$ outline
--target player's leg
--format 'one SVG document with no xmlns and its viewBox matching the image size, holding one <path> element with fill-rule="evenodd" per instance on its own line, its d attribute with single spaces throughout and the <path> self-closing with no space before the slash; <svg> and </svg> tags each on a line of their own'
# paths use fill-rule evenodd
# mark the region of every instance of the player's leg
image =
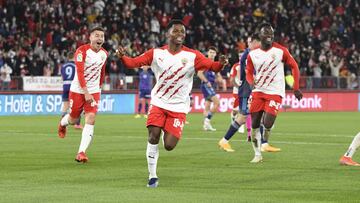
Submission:
<svg viewBox="0 0 360 203">
<path fill-rule="evenodd" d="M 358 166 L 360 166 L 360 164 L 352 160 L 352 158 L 358 148 L 359 148 L 360 144 L 360 131 L 353 139 L 353 140 L 345 154 L 341 157 L 339 162 L 340 162 L 341 165 Z"/>
<path fill-rule="evenodd" d="M 238 113 L 239 111 L 238 112 L 239 106 L 239 98 L 238 94 L 233 94 L 233 106 L 231 114 L 231 121 L 233 121 Z"/>
<path fill-rule="evenodd" d="M 264 101 L 260 93 L 252 93 L 252 98 L 249 99 L 249 110 L 251 114 L 252 124 L 251 137 L 252 145 L 255 155 L 251 163 L 257 163 L 262 161 L 261 148 L 260 150 L 261 145 L 261 141 L 260 126 L 261 120 L 264 110 Z"/>
<path fill-rule="evenodd" d="M 81 114 L 78 119 L 74 125 L 74 128 L 77 129 L 83 129 L 83 126 L 81 124 Z"/>
<path fill-rule="evenodd" d="M 211 110 L 211 103 L 213 102 L 213 98 L 216 94 L 213 88 L 211 87 L 206 86 L 202 86 L 202 92 L 204 96 L 205 100 L 204 120 L 203 127 L 204 130 L 214 131 L 217 129 L 215 129 L 211 126 L 211 122 L 210 122 L 213 115 L 213 113 Z M 213 105 L 215 105 L 214 103 Z"/>
<path fill-rule="evenodd" d="M 261 127 L 263 132 L 261 132 L 262 134 L 262 138 L 261 151 L 264 152 L 278 152 L 282 150 L 269 144 L 269 138 L 271 134 L 271 130 L 273 125 L 274 125 L 276 119 L 276 115 L 270 114 L 272 113 L 265 112 L 263 118 L 263 123 Z"/>
<path fill-rule="evenodd" d="M 210 107 L 211 101 L 208 99 L 210 99 L 209 94 L 206 87 L 207 86 L 201 85 L 201 90 L 203 95 L 204 101 L 205 99 L 203 114 L 205 119 L 207 117 L 209 110 L 210 112 Z"/>
<path fill-rule="evenodd" d="M 148 140 L 146 152 L 146 156 L 148 165 L 149 179 L 147 186 L 150 187 L 157 187 L 158 183 L 158 177 L 156 173 L 157 166 L 157 162 L 159 157 L 159 148 L 158 146 L 161 133 L 163 126 L 164 128 L 166 117 L 164 111 L 164 110 L 158 107 L 154 106 L 150 106 L 149 111 L 147 122 L 148 134 Z"/>
<path fill-rule="evenodd" d="M 215 131 L 217 130 L 211 126 L 211 120 L 213 116 L 217 110 L 219 106 L 219 100 L 213 88 L 207 88 L 208 93 L 207 102 L 206 100 L 207 104 L 206 107 L 209 109 L 207 115 L 205 115 L 204 122 L 204 130 Z M 211 108 L 211 103 L 213 104 Z"/>
<path fill-rule="evenodd" d="M 146 152 L 146 157 L 147 159 L 149 176 L 148 187 L 157 187 L 158 182 L 157 169 L 157 163 L 159 156 L 159 148 L 158 146 L 161 132 L 161 128 L 157 126 L 148 126 L 148 140 Z M 148 116 L 152 119 L 154 117 Z"/>
<path fill-rule="evenodd" d="M 232 152 L 234 151 L 229 143 L 229 141 L 232 137 L 245 122 L 246 120 L 247 115 L 249 114 L 248 107 L 247 102 L 248 104 L 248 98 L 241 97 L 240 99 L 239 97 L 239 103 L 238 107 L 239 109 L 239 113 L 231 124 L 229 128 L 224 137 L 220 140 L 218 144 L 221 149 L 228 152 Z"/>
<path fill-rule="evenodd" d="M 170 151 L 174 149 L 182 135 L 183 128 L 186 120 L 186 114 L 184 113 L 179 113 L 175 112 L 167 111 L 167 117 L 165 122 L 164 131 L 164 146 L 167 151 Z"/>
<path fill-rule="evenodd" d="M 135 118 L 139 118 L 141 117 L 141 113 L 142 107 L 144 100 L 144 94 L 143 90 L 140 90 L 139 95 L 139 99 L 138 103 L 137 114 L 136 113 Z"/>
<path fill-rule="evenodd" d="M 63 89 L 62 98 L 62 105 L 63 103 L 62 110 L 62 117 L 63 117 L 68 113 L 69 107 L 69 90 L 65 88 Z"/>
<path fill-rule="evenodd" d="M 69 113 L 64 116 L 61 120 L 58 126 L 58 135 L 60 138 L 64 138 L 66 135 L 66 127 L 69 125 L 74 125 L 78 120 L 82 111 L 82 109 L 85 103 L 85 99 L 83 94 L 81 94 L 70 92 L 69 95 L 69 109 L 70 107 Z"/>
<path fill-rule="evenodd" d="M 229 141 L 242 125 L 245 123 L 246 119 L 246 115 L 238 114 L 233 122 L 232 122 L 223 138 L 220 140 L 218 144 L 220 148 L 221 149 L 227 152 L 234 152 L 234 151 L 229 143 Z"/>
<path fill-rule="evenodd" d="M 247 141 L 250 142 L 251 142 L 251 128 L 252 124 L 251 115 L 249 114 L 246 119 L 246 123 L 247 135 Z"/>
<path fill-rule="evenodd" d="M 145 111 L 144 118 L 147 118 L 148 117 L 149 103 L 149 102 L 151 98 L 151 90 L 148 90 L 146 93 L 144 100 L 145 98 Z"/>
<path fill-rule="evenodd" d="M 62 116 L 63 117 L 67 114 L 69 107 L 69 101 L 63 101 Z"/>
<path fill-rule="evenodd" d="M 251 113 L 252 122 L 251 139 L 252 145 L 255 155 L 251 163 L 257 163 L 262 161 L 261 148 L 261 139 L 260 126 L 261 118 L 263 113 L 262 109 L 261 111 Z"/>
<path fill-rule="evenodd" d="M 219 99 L 216 95 L 214 91 L 214 95 L 211 98 L 211 100 L 213 104 L 210 109 L 210 112 L 211 116 L 209 120 L 210 125 L 211 123 L 211 121 L 210 121 L 213 116 L 214 116 L 217 111 L 219 107 L 219 103 L 220 103 Z"/>
<path fill-rule="evenodd" d="M 274 95 L 265 95 L 266 100 L 265 105 L 265 111 L 263 119 L 263 124 L 264 128 L 263 137 L 264 143 L 261 147 L 262 151 L 273 152 L 277 152 L 281 151 L 281 149 L 276 147 L 271 146 L 268 142 L 271 135 L 271 130 L 273 125 L 274 125 L 279 108 L 282 100 L 280 96 Z"/>
<path fill-rule="evenodd" d="M 79 162 L 83 162 L 84 163 L 88 161 L 88 159 L 85 153 L 89 146 L 94 136 L 94 127 L 96 114 L 98 109 L 98 105 L 100 100 L 100 93 L 95 93 L 91 95 L 94 97 L 94 101 L 91 103 L 85 103 L 84 105 L 85 119 L 85 124 L 82 131 L 82 135 L 79 148 L 78 153 L 75 160 Z"/>
<path fill-rule="evenodd" d="M 206 131 L 214 131 L 217 129 L 213 129 L 210 122 L 211 122 L 212 116 L 212 114 L 210 110 L 211 105 L 211 101 L 212 100 L 208 99 L 206 100 L 205 100 L 204 117 L 203 125 L 203 129 Z"/>
</svg>

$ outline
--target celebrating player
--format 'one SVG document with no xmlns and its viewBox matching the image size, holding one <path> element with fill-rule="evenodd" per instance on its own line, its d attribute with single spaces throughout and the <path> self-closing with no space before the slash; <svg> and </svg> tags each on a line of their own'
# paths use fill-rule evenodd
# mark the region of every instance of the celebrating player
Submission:
<svg viewBox="0 0 360 203">
<path fill-rule="evenodd" d="M 75 75 L 75 69 L 74 56 L 74 52 L 70 51 L 68 54 L 67 59 L 68 57 L 68 62 L 64 63 L 61 68 L 61 73 L 63 81 L 63 87 L 62 102 L 63 100 L 62 117 L 63 117 L 68 113 L 69 107 L 69 95 L 71 83 Z M 83 128 L 80 123 L 81 119 L 81 115 L 76 123 L 75 122 L 74 128 L 78 129 L 82 129 Z"/>
<path fill-rule="evenodd" d="M 360 166 L 360 164 L 352 160 L 352 158 L 355 153 L 357 149 L 360 145 L 360 131 L 353 139 L 353 140 L 346 153 L 341 157 L 339 162 L 340 162 L 341 165 L 356 166 Z"/>
<path fill-rule="evenodd" d="M 85 111 L 85 125 L 82 131 L 82 136 L 78 153 L 75 159 L 76 161 L 85 163 L 89 160 L 85 153 L 93 138 L 94 132 L 95 117 L 98 109 L 98 105 L 100 98 L 101 90 L 101 86 L 104 80 L 105 74 L 105 65 L 108 54 L 106 50 L 102 46 L 104 42 L 104 29 L 100 27 L 96 27 L 90 30 L 90 44 L 83 45 L 78 48 L 75 53 L 75 57 L 76 73 L 74 79 L 71 84 L 70 92 L 69 96 L 70 100 L 70 112 L 63 117 L 60 122 L 58 128 L 58 136 L 63 139 L 66 135 L 66 126 L 75 124 L 79 118 L 82 111 Z"/>
<path fill-rule="evenodd" d="M 136 116 L 135 114 L 135 118 L 140 118 L 141 116 L 141 112 L 143 104 L 144 102 L 145 104 L 144 108 L 145 112 L 144 117 L 147 118 L 147 116 L 149 105 L 148 101 L 151 99 L 151 95 L 152 81 L 153 77 L 151 72 L 150 72 L 147 70 L 151 67 L 149 66 L 141 66 L 142 70 L 139 74 L 139 95 L 138 112 Z"/>
<path fill-rule="evenodd" d="M 211 119 L 217 110 L 219 106 L 219 99 L 216 95 L 215 88 L 216 84 L 215 81 L 222 81 L 222 77 L 220 73 L 215 73 L 214 71 L 210 70 L 205 71 L 201 70 L 199 70 L 197 74 L 201 81 L 201 88 L 205 101 L 205 107 L 203 112 L 204 116 L 203 129 L 206 131 L 216 131 L 216 129 L 212 127 L 211 123 Z M 207 57 L 211 59 L 212 60 L 214 60 L 217 54 L 217 50 L 214 46 L 210 46 L 207 53 Z M 211 103 L 213 103 L 213 105 L 211 108 Z"/>
<path fill-rule="evenodd" d="M 252 123 L 248 120 L 250 119 L 248 105 L 248 100 L 250 96 L 251 92 L 251 88 L 246 79 L 246 75 L 245 71 L 246 65 L 246 60 L 250 50 L 254 50 L 260 46 L 260 40 L 258 35 L 254 34 L 248 38 L 247 42 L 249 47 L 245 50 L 241 57 L 240 62 L 240 69 L 237 74 L 237 78 L 239 78 L 239 86 L 237 94 L 239 106 L 238 104 L 239 114 L 236 115 L 224 137 L 220 140 L 218 144 L 220 148 L 227 152 L 232 152 L 234 151 L 229 143 L 229 141 L 239 128 L 246 122 L 249 124 Z M 250 130 L 250 125 L 246 127 Z"/>
<path fill-rule="evenodd" d="M 274 42 L 274 31 L 271 25 L 267 23 L 260 25 L 260 35 L 261 47 L 251 51 L 247 57 L 246 75 L 246 79 L 250 85 L 253 88 L 250 101 L 250 110 L 252 121 L 252 144 L 255 152 L 255 156 L 251 162 L 254 163 L 262 162 L 261 148 L 261 134 L 259 128 L 261 123 L 261 119 L 263 119 L 264 131 L 264 141 L 269 139 L 271 128 L 275 121 L 282 99 L 285 95 L 284 64 L 287 64 L 291 69 L 295 80 L 293 88 L 295 97 L 300 101 L 303 95 L 299 89 L 299 70 L 296 62 L 289 52 L 288 49 Z"/>
<path fill-rule="evenodd" d="M 140 67 L 144 65 L 151 65 L 151 68 L 156 78 L 156 83 L 152 90 L 151 95 L 152 98 L 147 121 L 148 134 L 149 132 L 146 154 L 148 164 L 149 176 L 148 187 L 157 187 L 158 183 L 158 177 L 156 173 L 157 163 L 159 153 L 158 144 L 163 130 L 163 140 L 165 149 L 169 151 L 174 149 L 182 135 L 183 128 L 190 105 L 190 99 L 189 94 L 192 88 L 193 80 L 193 76 L 196 70 L 212 70 L 216 72 L 220 71 L 223 66 L 227 64 L 227 59 L 223 56 L 220 57 L 220 62 L 215 62 L 205 57 L 198 51 L 183 46 L 185 35 L 185 26 L 181 20 L 171 20 L 168 25 L 166 35 L 169 44 L 159 48 L 150 49 L 140 56 L 133 58 L 125 56 L 125 48 L 119 47 L 117 51 L 118 56 L 123 62 L 126 67 L 131 68 Z"/>
</svg>

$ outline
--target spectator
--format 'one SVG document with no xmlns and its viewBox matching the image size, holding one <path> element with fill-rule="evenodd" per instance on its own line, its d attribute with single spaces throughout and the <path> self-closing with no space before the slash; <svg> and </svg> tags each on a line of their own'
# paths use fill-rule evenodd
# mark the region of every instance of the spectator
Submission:
<svg viewBox="0 0 360 203">
<path fill-rule="evenodd" d="M 300 67 L 300 72 L 313 77 L 313 68 L 308 67 L 311 56 L 318 57 L 323 76 L 339 76 L 339 62 L 346 64 L 354 64 L 348 67 L 349 71 L 359 77 L 360 69 L 360 17 L 359 13 L 360 5 L 357 1 L 305 1 L 301 4 L 297 1 L 253 1 L 212 1 L 208 0 L 196 1 L 177 1 L 173 0 L 159 1 L 129 1 L 119 0 L 115 1 L 105 0 L 77 1 L 62 0 L 48 1 L 32 1 L 19 0 L 15 1 L 4 1 L 3 6 L 7 12 L 0 10 L 0 52 L 3 52 L 8 65 L 13 68 L 12 76 L 19 76 L 23 74 L 43 74 L 42 71 L 33 71 L 33 63 L 28 58 L 23 62 L 23 56 L 27 57 L 32 54 L 39 64 L 49 63 L 54 70 L 52 75 L 59 75 L 57 68 L 64 59 L 64 54 L 69 50 L 73 50 L 87 41 L 86 33 L 90 26 L 100 25 L 106 28 L 108 35 L 104 45 L 112 54 L 118 45 L 126 46 L 131 56 L 141 53 L 150 48 L 160 46 L 165 43 L 164 28 L 172 17 L 181 17 L 187 25 L 187 46 L 204 51 L 211 45 L 218 47 L 219 51 L 231 55 L 230 62 L 238 61 L 237 55 L 231 52 L 244 50 L 244 40 L 256 29 L 256 25 L 264 21 L 270 22 L 276 28 L 275 39 L 289 48 Z M 328 64 L 322 60 L 332 60 L 329 56 L 335 56 L 339 59 Z M 137 74 L 133 72 L 125 74 Z"/>
<path fill-rule="evenodd" d="M 9 85 L 11 81 L 10 73 L 11 75 L 13 71 L 10 66 L 5 63 L 4 65 L 0 67 L 1 79 L 2 83 L 1 88 L 1 90 L 9 90 Z"/>
</svg>

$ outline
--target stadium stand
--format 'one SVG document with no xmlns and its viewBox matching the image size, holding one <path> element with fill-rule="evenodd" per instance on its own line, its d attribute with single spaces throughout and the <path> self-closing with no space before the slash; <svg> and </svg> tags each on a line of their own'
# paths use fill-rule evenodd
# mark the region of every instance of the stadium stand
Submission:
<svg viewBox="0 0 360 203">
<path fill-rule="evenodd" d="M 111 53 L 107 65 L 107 74 L 115 73 L 120 75 L 119 80 L 126 75 L 136 75 L 135 71 L 125 69 L 121 63 L 114 55 L 114 51 L 119 44 L 127 47 L 129 55 L 134 56 L 152 47 L 164 44 L 164 37 L 165 27 L 171 18 L 181 18 L 187 26 L 186 45 L 204 52 L 211 45 L 218 47 L 222 52 L 229 55 L 231 64 L 238 60 L 238 55 L 245 47 L 246 37 L 256 30 L 256 26 L 262 22 L 269 22 L 275 27 L 276 40 L 287 47 L 298 62 L 302 77 L 301 86 L 305 88 L 335 88 L 352 89 L 359 88 L 360 60 L 360 3 L 355 0 L 341 1 L 329 0 L 268 1 L 232 0 L 166 0 L 162 1 L 152 0 L 145 1 L 139 0 L 130 1 L 122 0 L 44 0 L 35 1 L 15 0 L 0 0 L 0 69 L 12 68 L 11 78 L 15 78 L 30 75 L 36 76 L 43 75 L 60 76 L 59 68 L 66 58 L 66 53 L 87 42 L 87 32 L 93 25 L 100 25 L 106 28 L 107 32 L 105 47 Z M 5 73 L 2 72 L 1 84 L 5 81 Z M 13 82 L 13 86 L 21 86 L 21 82 Z M 120 85 L 112 81 L 112 85 Z M 111 69 L 116 64 L 116 69 Z"/>
</svg>

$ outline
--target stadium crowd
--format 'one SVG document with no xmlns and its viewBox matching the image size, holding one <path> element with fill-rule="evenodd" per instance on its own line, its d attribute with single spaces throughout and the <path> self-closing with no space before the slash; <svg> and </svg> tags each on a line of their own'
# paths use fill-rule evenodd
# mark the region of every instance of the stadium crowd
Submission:
<svg viewBox="0 0 360 203">
<path fill-rule="evenodd" d="M 186 45 L 205 53 L 208 46 L 217 46 L 220 51 L 229 55 L 231 64 L 238 60 L 238 54 L 246 48 L 246 39 L 256 28 L 261 22 L 269 22 L 275 27 L 275 40 L 288 47 L 298 63 L 302 76 L 346 78 L 347 88 L 355 88 L 351 81 L 360 75 L 360 6 L 358 0 L 292 0 L 288 1 L 244 0 L 134 0 L 42 0 L 36 1 L 14 0 L 0 0 L 0 59 L 1 81 L 8 81 L 8 76 L 42 75 L 47 76 L 60 75 L 60 66 L 65 62 L 67 52 L 87 42 L 89 28 L 95 25 L 101 25 L 107 30 L 104 48 L 110 52 L 107 68 L 107 75 L 135 75 L 135 71 L 125 69 L 119 60 L 115 57 L 114 52 L 118 45 L 126 46 L 130 56 L 135 56 L 150 48 L 165 44 L 165 27 L 171 18 L 182 18 L 187 27 Z M 314 81 L 315 87 L 320 84 Z"/>
</svg>

